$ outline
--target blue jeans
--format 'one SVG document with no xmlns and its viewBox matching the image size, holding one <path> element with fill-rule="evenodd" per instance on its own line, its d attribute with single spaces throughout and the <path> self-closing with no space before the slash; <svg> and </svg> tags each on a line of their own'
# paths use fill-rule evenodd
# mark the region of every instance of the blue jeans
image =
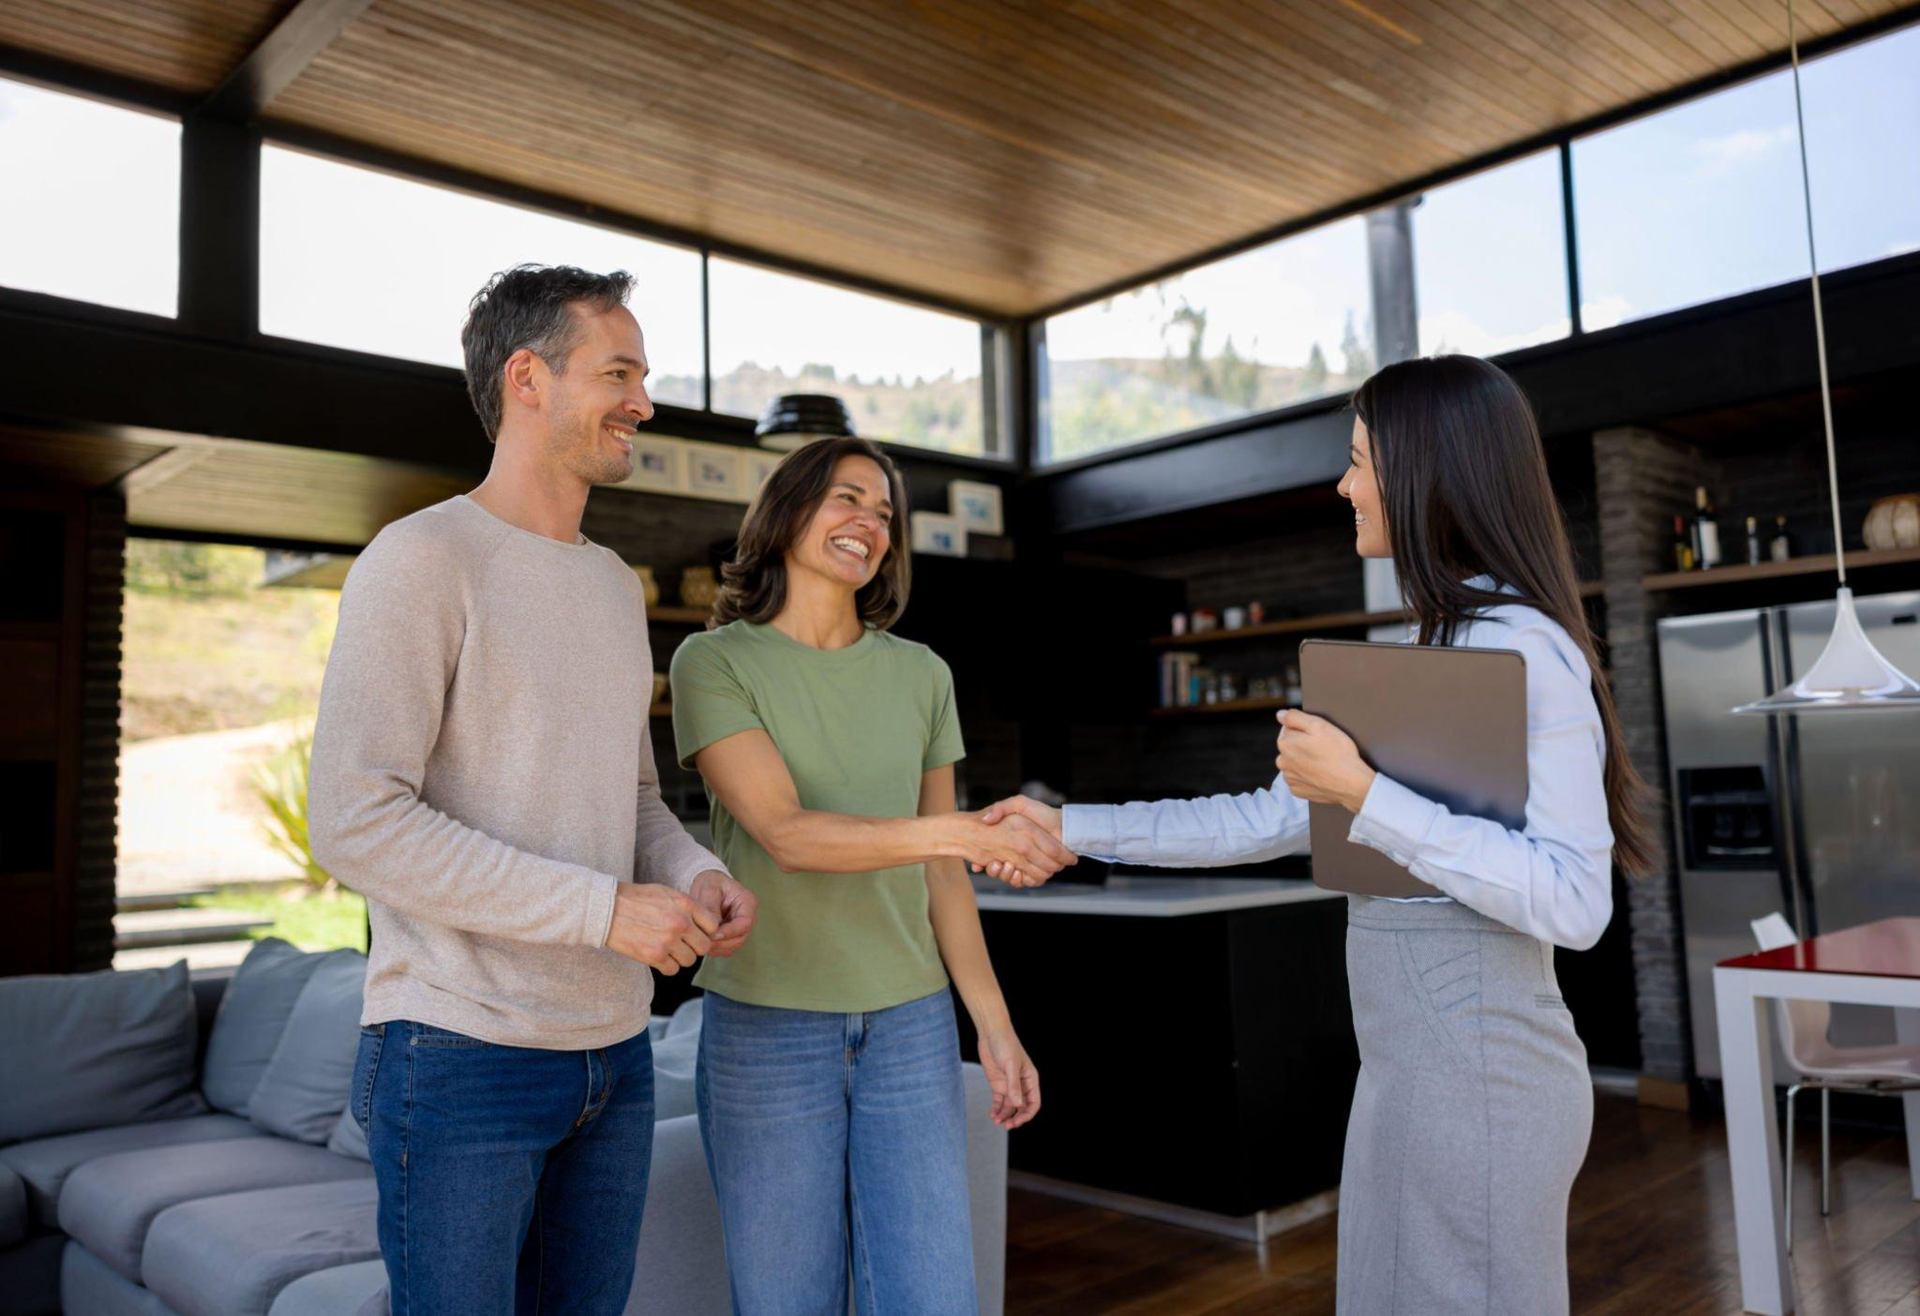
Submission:
<svg viewBox="0 0 1920 1316">
<path fill-rule="evenodd" d="M 495 1045 L 423 1023 L 395 1021 L 362 1029 L 351 1092 L 354 1115 L 366 1131 L 379 1191 L 378 1236 L 388 1273 L 392 1316 L 479 1316 L 483 1313 L 621 1313 L 632 1285 L 652 1146 L 654 1100 L 651 1044 L 647 1032 L 611 1047 L 586 1051 L 555 1051 Z"/>
<path fill-rule="evenodd" d="M 965 1103 L 952 999 L 944 990 L 919 1000 L 876 1012 L 843 1014 L 761 1007 L 706 993 L 695 1085 L 703 1140 L 721 1211 L 734 1312 L 746 1316 L 846 1316 L 850 1272 L 859 1316 L 974 1316 L 977 1309 L 967 1181 Z"/>
</svg>

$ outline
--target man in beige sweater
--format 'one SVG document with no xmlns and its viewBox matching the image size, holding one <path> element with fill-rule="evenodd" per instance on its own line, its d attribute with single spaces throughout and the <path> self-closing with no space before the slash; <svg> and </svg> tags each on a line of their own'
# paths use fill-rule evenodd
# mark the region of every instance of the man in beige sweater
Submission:
<svg viewBox="0 0 1920 1316">
<path fill-rule="evenodd" d="M 473 491 L 392 523 L 362 553 L 346 582 L 315 735 L 310 790 L 310 836 L 318 862 L 368 899 L 373 938 L 351 1102 L 368 1136 L 380 1194 L 379 1233 L 395 1313 L 620 1312 L 631 1288 L 652 1140 L 651 967 L 667 974 L 739 948 L 753 925 L 754 898 L 681 828 L 662 801 L 649 724 L 652 665 L 639 584 L 620 558 L 579 534 L 588 491 L 629 475 L 635 426 L 651 417 L 643 334 L 625 304 L 632 278 L 561 267 L 521 267 L 496 276 L 474 300 L 463 334 L 469 391 L 494 450 L 489 476 Z"/>
</svg>

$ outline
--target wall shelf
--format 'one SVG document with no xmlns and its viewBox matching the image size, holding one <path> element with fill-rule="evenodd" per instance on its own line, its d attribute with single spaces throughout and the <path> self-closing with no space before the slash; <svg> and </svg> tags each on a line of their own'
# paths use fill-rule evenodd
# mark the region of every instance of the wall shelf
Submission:
<svg viewBox="0 0 1920 1316">
<path fill-rule="evenodd" d="M 1333 612 L 1261 623 L 1230 630 L 1221 628 L 1196 634 L 1155 636 L 1148 642 L 1155 647 L 1180 647 L 1297 634 L 1367 628 L 1372 626 L 1405 622 L 1410 619 L 1410 613 L 1397 609 L 1377 612 L 1359 611 Z M 1580 591 L 1582 598 L 1601 595 L 1603 587 L 1599 581 L 1581 582 Z"/>
<path fill-rule="evenodd" d="M 659 719 L 670 719 L 672 715 L 672 706 L 668 701 L 650 704 L 649 717 Z"/>
<path fill-rule="evenodd" d="M 1162 717 L 1207 715 L 1269 711 L 1276 711 L 1294 706 L 1292 702 L 1283 698 L 1258 698 L 1194 705 L 1157 707 L 1150 710 L 1151 716 Z"/>
<path fill-rule="evenodd" d="M 649 623 L 704 626 L 711 616 L 711 610 L 663 605 L 647 609 L 646 615 Z"/>
<path fill-rule="evenodd" d="M 1643 577 L 1642 586 L 1650 593 L 1735 585 L 1768 580 L 1832 573 L 1836 570 L 1836 556 L 1829 554 L 1749 565 L 1744 564 L 1697 571 L 1662 573 Z M 1920 563 L 1920 549 L 1848 552 L 1848 569 L 1855 570 Z"/>
</svg>

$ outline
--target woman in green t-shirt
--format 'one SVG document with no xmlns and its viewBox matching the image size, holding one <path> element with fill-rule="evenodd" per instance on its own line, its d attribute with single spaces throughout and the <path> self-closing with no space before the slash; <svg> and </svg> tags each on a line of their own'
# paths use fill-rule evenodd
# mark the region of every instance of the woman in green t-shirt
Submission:
<svg viewBox="0 0 1920 1316">
<path fill-rule="evenodd" d="M 721 1208 L 733 1300 L 739 1312 L 845 1313 L 850 1263 L 860 1311 L 974 1312 L 963 1096 L 951 981 L 974 1020 L 997 1123 L 1009 1129 L 1029 1121 L 1040 1106 L 1037 1071 L 1016 1036 L 986 951 L 967 864 L 996 862 L 1041 879 L 1073 859 L 1051 836 L 1017 818 L 993 828 L 957 809 L 953 765 L 964 755 L 949 669 L 931 650 L 888 633 L 908 601 L 909 553 L 892 538 L 904 488 L 889 458 L 863 439 L 820 440 L 784 458 L 747 513 L 709 632 L 688 639 L 671 664 L 677 752 L 707 783 L 716 852 L 759 900 L 755 932 L 731 958 L 708 958 L 694 981 L 706 991 L 696 1086 L 702 1133 Z"/>
</svg>

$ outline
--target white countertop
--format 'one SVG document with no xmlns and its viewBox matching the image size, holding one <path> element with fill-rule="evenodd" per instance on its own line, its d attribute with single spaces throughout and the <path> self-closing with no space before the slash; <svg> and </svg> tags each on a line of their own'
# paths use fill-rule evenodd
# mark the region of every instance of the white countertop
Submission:
<svg viewBox="0 0 1920 1316">
<path fill-rule="evenodd" d="M 1322 889 L 1303 879 L 1224 878 L 1216 876 L 1175 874 L 1166 876 L 1111 876 L 1104 886 L 1055 881 L 1035 889 L 1013 889 L 990 879 L 974 878 L 980 909 L 994 911 L 1148 917 L 1172 917 L 1274 906 L 1305 901 L 1344 898 L 1343 893 Z"/>
</svg>

